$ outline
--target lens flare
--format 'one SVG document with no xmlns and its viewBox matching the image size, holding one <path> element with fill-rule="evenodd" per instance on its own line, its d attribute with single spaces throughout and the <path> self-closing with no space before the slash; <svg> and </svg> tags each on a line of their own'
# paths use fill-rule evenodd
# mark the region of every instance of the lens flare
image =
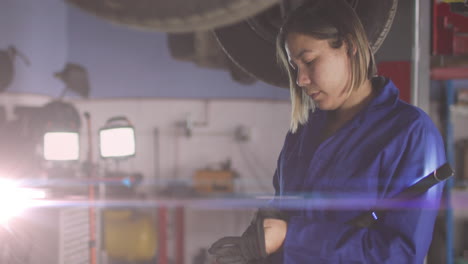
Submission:
<svg viewBox="0 0 468 264">
<path fill-rule="evenodd" d="M 26 209 L 30 207 L 34 204 L 34 199 L 42 199 L 46 196 L 44 191 L 27 188 L 23 188 L 18 186 L 15 182 L 7 180 L 0 179 L 0 224 L 5 224 L 12 218 L 19 215 Z"/>
</svg>

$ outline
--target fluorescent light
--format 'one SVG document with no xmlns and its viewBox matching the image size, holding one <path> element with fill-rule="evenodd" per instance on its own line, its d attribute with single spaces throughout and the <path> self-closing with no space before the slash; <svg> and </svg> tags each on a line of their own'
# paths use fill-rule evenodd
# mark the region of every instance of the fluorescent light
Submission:
<svg viewBox="0 0 468 264">
<path fill-rule="evenodd" d="M 105 158 L 120 157 L 126 157 L 135 155 L 135 135 L 133 127 L 127 126 L 129 127 L 123 127 L 107 128 L 101 129 L 99 134 L 100 142 L 100 151 L 101 157 Z"/>
<path fill-rule="evenodd" d="M 78 133 L 74 132 L 47 132 L 44 136 L 44 158 L 47 160 L 60 161 L 64 161 L 79 160 L 79 137 Z"/>
</svg>

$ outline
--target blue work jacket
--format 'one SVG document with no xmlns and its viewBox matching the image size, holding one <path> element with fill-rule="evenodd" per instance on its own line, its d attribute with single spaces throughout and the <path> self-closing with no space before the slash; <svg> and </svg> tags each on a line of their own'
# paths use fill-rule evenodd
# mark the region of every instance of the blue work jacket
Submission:
<svg viewBox="0 0 468 264">
<path fill-rule="evenodd" d="M 444 146 L 440 133 L 428 116 L 421 110 L 400 100 L 398 90 L 391 80 L 381 77 L 373 78 L 373 89 L 377 89 L 377 96 L 351 120 L 325 141 L 319 143 L 327 118 L 327 111 L 316 110 L 310 113 L 308 122 L 299 128 L 296 133 L 288 133 L 278 161 L 277 169 L 273 180 L 277 196 L 295 195 L 300 194 L 310 198 L 316 206 L 319 197 L 342 197 L 363 198 L 370 203 L 368 210 L 374 202 L 377 207 L 380 199 L 389 198 L 408 186 L 435 170 L 446 162 Z M 366 210 L 366 208 L 339 210 L 318 209 L 308 205 L 305 199 L 299 207 L 290 213 L 286 238 L 281 251 L 272 256 L 272 263 L 300 264 L 367 263 L 418 264 L 422 263 L 432 240 L 432 232 L 444 184 L 438 184 L 433 187 L 408 208 L 395 208 L 387 213 L 370 228 L 359 228 L 346 223 Z"/>
</svg>

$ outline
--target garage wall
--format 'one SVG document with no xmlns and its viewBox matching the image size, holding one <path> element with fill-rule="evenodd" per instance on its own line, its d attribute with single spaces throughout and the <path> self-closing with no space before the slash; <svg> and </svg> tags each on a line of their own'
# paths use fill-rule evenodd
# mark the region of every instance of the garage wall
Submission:
<svg viewBox="0 0 468 264">
<path fill-rule="evenodd" d="M 290 102 L 278 100 L 201 100 L 173 99 L 169 100 L 155 99 L 118 99 L 108 100 L 73 101 L 81 113 L 90 112 L 95 131 L 105 123 L 108 118 L 118 115 L 125 115 L 135 125 L 137 140 L 137 153 L 135 158 L 120 162 L 120 169 L 130 172 L 141 172 L 148 179 L 141 190 L 151 190 L 155 188 L 154 183 L 163 188 L 168 185 L 173 186 L 178 183 L 191 185 L 195 171 L 206 167 L 217 168 L 223 161 L 231 160 L 232 168 L 240 174 L 236 182 L 236 191 L 244 195 L 261 194 L 273 194 L 272 177 L 289 123 Z M 193 258 L 201 248 L 206 248 L 219 238 L 228 235 L 241 235 L 252 218 L 251 210 L 234 210 L 223 206 L 209 209 L 196 207 L 186 209 L 185 228 L 185 263 L 192 263 Z M 235 141 L 235 130 L 242 126 L 251 139 L 244 142 Z M 169 226 L 169 256 L 173 252 L 174 226 L 172 222 Z M 189 118 L 192 124 L 191 137 L 186 136 L 183 123 Z"/>
<path fill-rule="evenodd" d="M 195 171 L 206 168 L 219 168 L 222 163 L 231 159 L 232 168 L 239 176 L 235 183 L 235 191 L 245 195 L 273 195 L 272 178 L 289 123 L 290 102 L 283 100 L 246 100 L 144 99 L 77 100 L 72 101 L 82 117 L 86 111 L 91 115 L 95 160 L 99 165 L 99 176 L 104 176 L 104 170 L 119 170 L 130 173 L 139 172 L 146 178 L 139 191 L 148 193 L 174 185 L 190 188 Z M 220 206 L 213 208 L 188 207 L 186 212 L 185 229 L 186 264 L 190 262 L 200 248 L 208 246 L 218 238 L 224 235 L 241 234 L 251 219 L 251 210 L 234 210 Z M 97 133 L 110 117 L 127 116 L 136 129 L 137 153 L 135 157 L 118 163 L 104 162 L 97 157 Z M 48 263 L 57 263 L 58 249 L 58 216 L 57 211 L 36 211 L 37 223 L 29 228 L 35 245 L 33 253 L 40 260 L 44 260 Z M 0 104 L 6 108 L 10 120 L 14 118 L 13 108 L 18 105 L 41 106 L 53 99 L 45 96 L 18 94 L 4 94 L 0 99 Z M 86 157 L 87 144 L 85 120 L 82 118 L 81 137 L 81 155 L 83 161 Z M 236 140 L 235 131 L 242 126 L 243 135 L 249 136 L 247 141 Z M 191 136 L 186 135 L 185 125 L 187 119 L 191 120 Z M 49 234 L 48 244 L 40 242 L 44 234 Z M 42 253 L 41 248 L 47 248 L 47 253 Z M 174 236 L 168 241 L 172 246 Z M 150 211 L 156 208 L 145 208 Z"/>
<path fill-rule="evenodd" d="M 271 180 L 279 153 L 289 124 L 289 102 L 277 100 L 239 100 L 135 99 L 117 99 L 113 100 L 78 100 L 72 101 L 82 113 L 87 112 L 91 114 L 92 125 L 96 135 L 99 128 L 103 126 L 110 117 L 125 115 L 135 125 L 137 140 L 137 153 L 135 157 L 118 163 L 119 168 L 126 171 L 140 172 L 147 177 L 156 179 L 165 184 L 169 180 L 178 180 L 185 181 L 191 178 L 196 170 L 210 167 L 214 168 L 218 167 L 227 160 L 231 160 L 232 168 L 239 172 L 240 178 L 238 191 L 255 192 L 272 192 Z M 241 142 L 236 140 L 235 132 L 240 128 L 248 134 L 249 141 Z M 83 126 L 83 146 L 86 146 L 85 129 Z M 186 122 L 191 127 L 190 136 L 187 135 Z M 83 147 L 81 156 L 85 157 L 87 149 Z M 106 163 L 111 169 L 117 165 L 111 163 Z M 263 182 L 258 184 L 255 177 L 260 177 Z"/>
</svg>

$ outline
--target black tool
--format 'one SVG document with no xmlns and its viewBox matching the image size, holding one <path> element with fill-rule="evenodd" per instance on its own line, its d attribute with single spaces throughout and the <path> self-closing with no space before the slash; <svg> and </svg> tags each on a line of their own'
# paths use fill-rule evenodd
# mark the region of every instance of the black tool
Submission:
<svg viewBox="0 0 468 264">
<path fill-rule="evenodd" d="M 403 190 L 394 196 L 393 195 L 392 199 L 403 200 L 414 198 L 422 194 L 436 184 L 443 181 L 452 176 L 454 173 L 449 164 L 446 163 L 440 167 L 430 174 L 426 176 L 414 184 Z M 383 210 L 374 210 L 372 209 L 360 215 L 348 222 L 348 223 L 362 228 L 371 226 L 380 218 L 385 211 Z"/>
</svg>

